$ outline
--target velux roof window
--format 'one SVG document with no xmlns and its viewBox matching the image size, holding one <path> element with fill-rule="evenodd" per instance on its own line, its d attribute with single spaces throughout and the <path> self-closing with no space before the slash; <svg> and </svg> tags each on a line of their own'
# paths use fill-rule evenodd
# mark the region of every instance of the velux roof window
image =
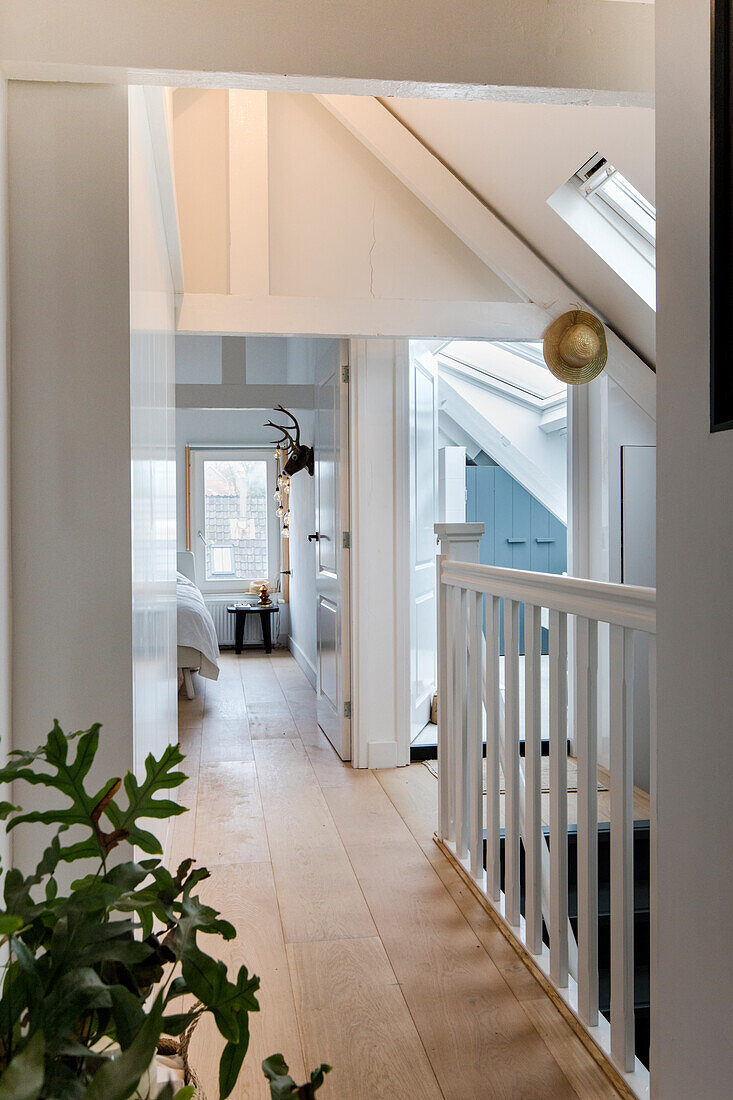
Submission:
<svg viewBox="0 0 733 1100">
<path fill-rule="evenodd" d="M 656 306 L 656 209 L 613 164 L 597 153 L 580 167 L 571 178 L 548 199 L 548 203 L 624 281 L 652 307 Z"/>
<path fill-rule="evenodd" d="M 656 220 L 656 210 L 619 170 L 607 162 L 606 158 L 596 155 L 575 174 L 581 194 L 636 248 L 655 265 Z"/>
</svg>

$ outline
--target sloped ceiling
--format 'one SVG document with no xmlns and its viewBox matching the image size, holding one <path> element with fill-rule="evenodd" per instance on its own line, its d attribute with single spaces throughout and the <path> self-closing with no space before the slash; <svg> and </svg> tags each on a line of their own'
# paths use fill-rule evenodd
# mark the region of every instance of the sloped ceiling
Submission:
<svg viewBox="0 0 733 1100">
<path fill-rule="evenodd" d="M 654 202 L 654 110 L 619 107 L 589 107 L 392 98 L 382 101 L 439 159 L 588 301 L 603 313 L 621 337 L 649 362 L 655 363 L 655 314 L 547 204 L 547 198 L 596 152 L 604 154 L 650 201 Z"/>
</svg>

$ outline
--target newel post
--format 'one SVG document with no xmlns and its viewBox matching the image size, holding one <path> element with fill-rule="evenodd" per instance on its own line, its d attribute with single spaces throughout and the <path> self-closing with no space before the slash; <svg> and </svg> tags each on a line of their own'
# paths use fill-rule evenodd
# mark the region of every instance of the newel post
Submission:
<svg viewBox="0 0 733 1100">
<path fill-rule="evenodd" d="M 438 832 L 441 840 L 452 840 L 455 836 L 455 769 L 451 751 L 451 724 L 454 711 L 452 704 L 452 678 L 449 674 L 450 634 L 447 589 L 442 583 L 442 566 L 445 561 L 479 563 L 479 543 L 485 529 L 485 523 L 440 523 L 433 526 L 440 550 L 436 559 L 437 627 L 438 758 L 439 790 L 439 811 Z"/>
</svg>

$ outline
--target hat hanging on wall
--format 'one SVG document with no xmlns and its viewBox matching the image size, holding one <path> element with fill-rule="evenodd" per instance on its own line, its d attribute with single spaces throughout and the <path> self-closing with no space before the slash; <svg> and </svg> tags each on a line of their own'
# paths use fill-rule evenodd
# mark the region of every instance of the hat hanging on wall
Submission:
<svg viewBox="0 0 733 1100">
<path fill-rule="evenodd" d="M 550 372 L 561 381 L 573 385 L 586 383 L 594 379 L 603 371 L 607 361 L 607 347 L 604 327 L 601 321 L 592 314 L 577 308 L 564 314 L 551 324 L 544 336 L 543 347 L 544 358 Z"/>
</svg>

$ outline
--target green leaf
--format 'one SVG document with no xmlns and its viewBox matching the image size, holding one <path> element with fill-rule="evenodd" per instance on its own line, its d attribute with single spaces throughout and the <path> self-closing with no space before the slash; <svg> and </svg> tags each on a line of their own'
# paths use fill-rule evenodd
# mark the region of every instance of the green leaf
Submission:
<svg viewBox="0 0 733 1100">
<path fill-rule="evenodd" d="M 171 1036 L 179 1036 L 186 1030 L 188 1026 L 202 1014 L 202 1010 L 193 1008 L 187 1012 L 172 1014 L 163 1017 L 162 1026 L 162 1030 L 163 1034 Z"/>
<path fill-rule="evenodd" d="M 113 801 L 107 807 L 106 812 L 115 829 L 128 833 L 130 842 L 150 854 L 161 854 L 162 849 L 158 840 L 153 834 L 139 827 L 137 821 L 141 818 L 166 818 L 186 812 L 186 808 L 170 800 L 157 799 L 153 796 L 160 790 L 177 787 L 187 779 L 184 773 L 173 770 L 184 758 L 178 745 L 168 745 L 158 761 L 150 753 L 145 762 L 145 779 L 141 785 L 131 771 L 125 776 L 124 785 L 129 804 L 124 811 Z"/>
<path fill-rule="evenodd" d="M 37 1031 L 30 1039 L 22 1051 L 14 1057 L 0 1079 L 0 1100 L 36 1100 L 40 1097 L 44 1081 L 44 1037 L 42 1031 Z"/>
<path fill-rule="evenodd" d="M 239 1029 L 247 1027 L 246 1015 L 251 1011 L 259 1011 L 259 1005 L 254 995 L 259 987 L 259 979 L 255 976 L 249 977 L 247 967 L 241 966 L 235 984 L 228 981 L 226 964 L 214 960 L 196 948 L 190 948 L 182 959 L 182 973 L 192 993 L 212 1011 L 220 1034 L 232 1043 L 238 1043 L 243 1032 Z"/>
<path fill-rule="evenodd" d="M 83 1095 L 83 1100 L 126 1100 L 132 1094 L 149 1065 L 155 1053 L 160 1032 L 163 1007 L 163 997 L 160 993 L 130 1046 L 114 1059 L 105 1063 L 97 1072 Z"/>
<path fill-rule="evenodd" d="M 272 1100 L 286 1100 L 286 1098 L 299 1098 L 299 1100 L 312 1100 L 314 1094 L 323 1084 L 325 1075 L 331 1071 L 331 1066 L 324 1063 L 311 1073 L 309 1082 L 301 1086 L 297 1086 L 293 1079 L 289 1076 L 288 1067 L 282 1054 L 275 1054 L 262 1062 L 262 1068 L 265 1076 L 270 1082 L 271 1096 Z"/>
<path fill-rule="evenodd" d="M 138 996 L 123 986 L 119 985 L 110 985 L 109 990 L 111 1001 L 111 1007 L 115 1036 L 121 1049 L 125 1050 L 130 1046 L 144 1021 L 145 1014 Z"/>
<path fill-rule="evenodd" d="M 54 986 L 35 1011 L 45 1034 L 48 1049 L 52 1050 L 76 1033 L 79 1020 L 89 1016 L 97 1009 L 110 1007 L 112 1002 L 108 987 L 101 980 L 92 968 L 80 968 L 66 972 Z"/>
<path fill-rule="evenodd" d="M 18 931 L 23 925 L 23 921 L 21 917 L 9 914 L 0 914 L 0 935 L 6 936 Z"/>
<path fill-rule="evenodd" d="M 219 1084 L 220 1100 L 226 1100 L 232 1091 L 237 1081 L 249 1044 L 250 1035 L 246 1015 L 240 1023 L 240 1038 L 238 1043 L 228 1042 L 225 1047 L 220 1060 L 219 1071 Z"/>
</svg>

